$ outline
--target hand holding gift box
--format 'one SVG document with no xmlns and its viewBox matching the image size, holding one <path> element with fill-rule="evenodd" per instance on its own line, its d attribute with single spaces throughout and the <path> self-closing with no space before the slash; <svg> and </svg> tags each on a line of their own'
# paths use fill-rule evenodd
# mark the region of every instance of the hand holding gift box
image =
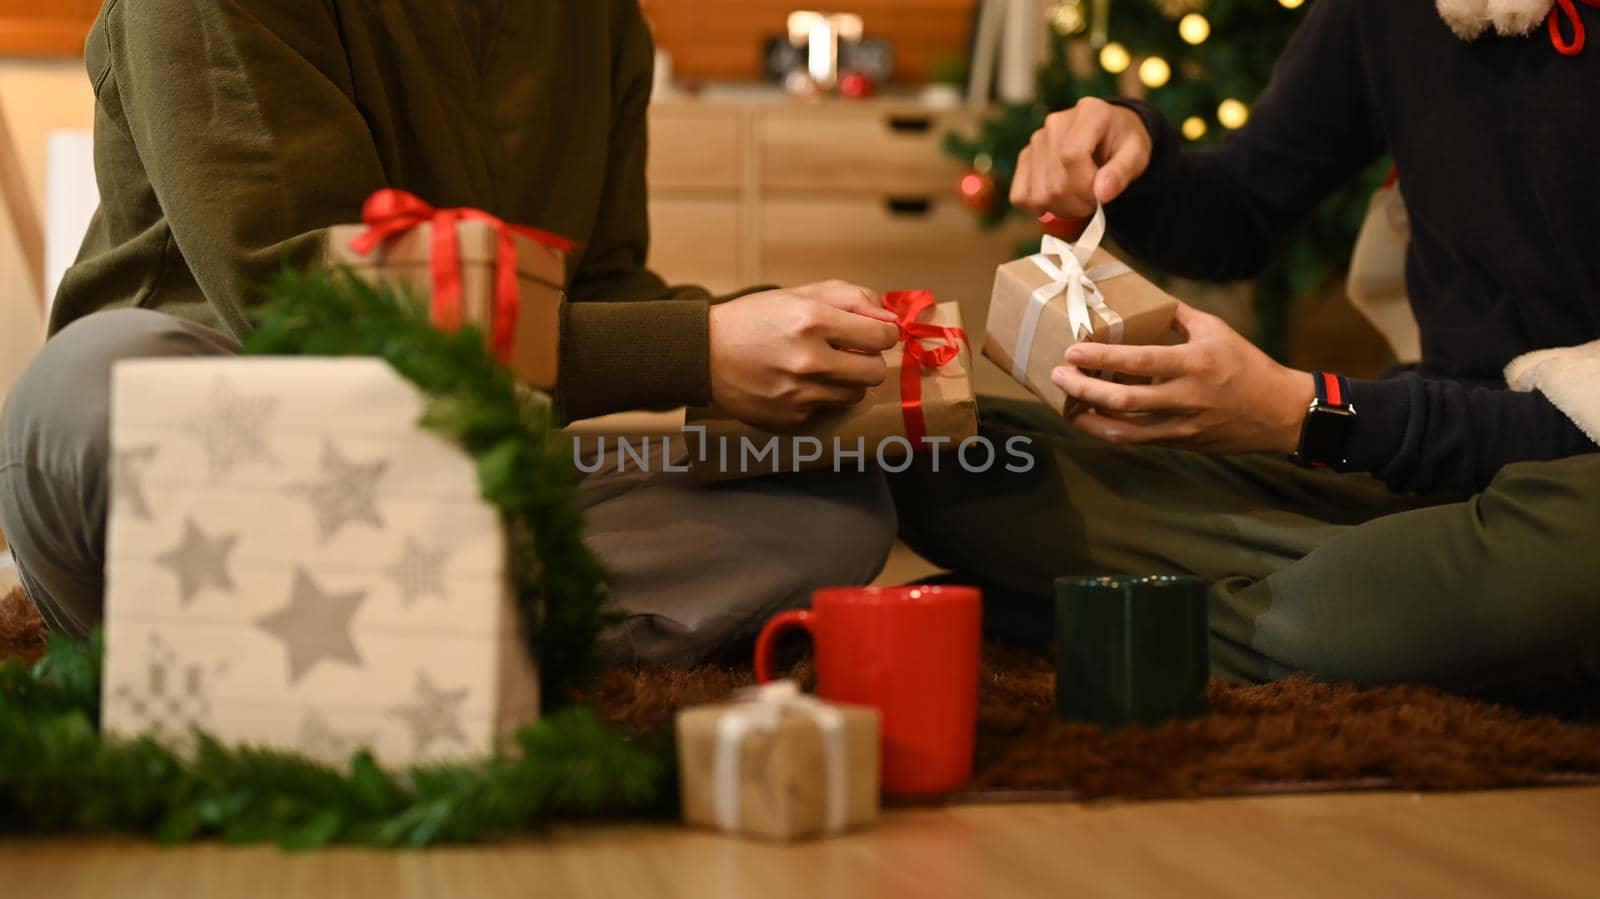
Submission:
<svg viewBox="0 0 1600 899">
<path fill-rule="evenodd" d="M 976 399 L 970 378 L 971 358 L 957 303 L 937 303 L 932 291 L 893 291 L 884 295 L 883 304 L 898 316 L 902 338 L 900 344 L 883 355 L 888 374 L 883 383 L 868 390 L 863 400 L 849 407 L 824 410 L 799 427 L 775 433 L 745 423 L 714 407 L 695 407 L 667 412 L 629 412 L 571 423 L 567 433 L 583 439 L 587 448 L 600 449 L 605 438 L 622 441 L 686 438 L 686 461 L 699 478 L 720 480 L 834 466 L 844 470 L 865 470 L 869 465 L 896 463 L 911 453 L 929 451 L 955 452 L 964 441 L 977 435 Z"/>
<path fill-rule="evenodd" d="M 970 379 L 971 356 L 957 303 L 937 303 L 932 291 L 888 291 L 882 302 L 897 315 L 901 332 L 901 344 L 883 354 L 889 375 L 856 405 L 822 411 L 799 428 L 773 433 L 748 425 L 713 407 L 690 408 L 686 415 L 687 426 L 705 428 L 704 453 L 691 444 L 696 473 L 711 480 L 847 464 L 851 471 L 863 468 L 852 454 L 861 451 L 867 464 L 898 461 L 910 454 L 931 449 L 930 439 L 951 449 L 977 433 L 976 402 Z M 752 461 L 746 447 L 761 448 L 771 443 L 776 446 L 775 462 Z"/>
<path fill-rule="evenodd" d="M 1071 411 L 1066 394 L 1051 380 L 1051 371 L 1062 364 L 1066 349 L 1080 341 L 1142 345 L 1159 343 L 1170 332 L 1179 302 L 1098 247 L 1105 233 L 1104 210 L 1097 211 L 1078 241 L 1071 243 L 1046 234 L 1038 254 L 1004 264 L 997 271 L 983 352 L 1053 409 L 1065 415 Z"/>
<path fill-rule="evenodd" d="M 482 326 L 496 356 L 528 384 L 549 391 L 557 381 L 560 317 L 566 279 L 566 257 L 579 245 L 573 240 L 531 227 L 507 223 L 484 211 L 469 208 L 437 209 L 404 190 L 386 189 L 373 193 L 363 208 L 363 224 L 330 228 L 326 249 L 328 264 L 347 267 L 367 280 L 398 283 L 428 298 L 434 324 L 451 331 L 468 322 Z"/>
<path fill-rule="evenodd" d="M 740 834 L 789 839 L 831 834 L 875 821 L 879 811 L 879 715 L 873 708 L 824 702 L 801 692 L 793 681 L 780 681 L 736 693 L 734 702 L 689 708 L 678 713 L 676 725 L 683 814 L 686 822 Z"/>
</svg>

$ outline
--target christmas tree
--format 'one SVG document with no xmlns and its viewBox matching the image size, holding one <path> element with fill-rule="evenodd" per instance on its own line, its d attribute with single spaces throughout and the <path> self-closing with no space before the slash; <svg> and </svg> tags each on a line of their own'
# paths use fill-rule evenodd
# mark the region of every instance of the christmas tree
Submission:
<svg viewBox="0 0 1600 899">
<path fill-rule="evenodd" d="M 1136 96 L 1156 106 L 1181 132 L 1188 147 L 1205 147 L 1247 123 L 1252 103 L 1266 85 L 1274 65 L 1313 0 L 1057 0 L 1045 11 L 1051 34 L 1047 61 L 1039 72 L 1036 102 L 998 107 L 973 137 L 950 135 L 946 148 L 970 167 L 958 189 L 985 227 L 995 227 L 1011 216 L 1025 215 L 1005 202 L 1018 155 L 1050 112 L 1071 107 L 1080 97 Z M 1256 341 L 1276 355 L 1284 353 L 1289 307 L 1294 297 L 1323 289 L 1344 274 L 1369 197 L 1390 165 L 1385 159 L 1328 200 L 1280 244 L 1267 270 L 1255 281 Z"/>
</svg>

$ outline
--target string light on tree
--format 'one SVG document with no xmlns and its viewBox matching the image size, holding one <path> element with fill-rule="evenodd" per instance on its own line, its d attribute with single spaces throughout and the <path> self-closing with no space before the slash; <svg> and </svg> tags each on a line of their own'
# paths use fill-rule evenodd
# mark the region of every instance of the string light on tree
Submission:
<svg viewBox="0 0 1600 899">
<path fill-rule="evenodd" d="M 1149 88 L 1159 88 L 1167 84 L 1170 79 L 1171 73 L 1170 65 L 1161 56 L 1150 56 L 1140 64 L 1138 72 L 1139 78 L 1142 84 Z"/>
<path fill-rule="evenodd" d="M 1120 74 L 1129 68 L 1132 61 L 1129 51 L 1120 42 L 1113 42 L 1105 45 L 1101 50 L 1099 57 L 1100 64 L 1104 70 L 1113 75 Z"/>
<path fill-rule="evenodd" d="M 1182 121 L 1181 131 L 1185 138 L 1192 141 L 1201 139 L 1208 132 L 1207 122 L 1199 116 L 1191 116 Z"/>
<path fill-rule="evenodd" d="M 1190 45 L 1200 45 L 1207 40 L 1211 32 L 1211 27 L 1208 19 L 1200 13 L 1191 13 L 1184 16 L 1179 23 L 1179 33 L 1181 38 Z"/>
<path fill-rule="evenodd" d="M 1047 15 L 1053 29 L 1060 37 L 1069 37 L 1080 33 L 1087 28 L 1088 23 L 1084 8 L 1083 0 L 1063 0 L 1050 8 Z"/>
<path fill-rule="evenodd" d="M 1218 121 L 1226 128 L 1232 130 L 1240 128 L 1248 121 L 1249 113 L 1248 107 L 1238 99 L 1228 97 L 1219 106 L 1217 112 Z"/>
</svg>

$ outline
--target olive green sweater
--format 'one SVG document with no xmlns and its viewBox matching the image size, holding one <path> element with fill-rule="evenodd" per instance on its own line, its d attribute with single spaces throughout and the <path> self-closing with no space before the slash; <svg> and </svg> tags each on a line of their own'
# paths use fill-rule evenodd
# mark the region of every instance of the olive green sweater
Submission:
<svg viewBox="0 0 1600 899">
<path fill-rule="evenodd" d="M 101 201 L 75 265 L 66 273 L 55 301 L 51 331 L 98 310 L 130 306 L 153 308 L 243 334 L 259 286 L 285 263 L 317 259 L 326 227 L 358 221 L 364 198 L 381 187 L 402 187 L 439 206 L 471 206 L 581 240 L 563 320 L 560 399 L 569 417 L 626 409 L 707 401 L 707 293 L 697 288 L 670 288 L 645 267 L 648 240 L 645 175 L 647 113 L 654 48 L 635 0 L 108 0 L 88 37 L 85 58 L 96 96 L 95 159 Z"/>
</svg>

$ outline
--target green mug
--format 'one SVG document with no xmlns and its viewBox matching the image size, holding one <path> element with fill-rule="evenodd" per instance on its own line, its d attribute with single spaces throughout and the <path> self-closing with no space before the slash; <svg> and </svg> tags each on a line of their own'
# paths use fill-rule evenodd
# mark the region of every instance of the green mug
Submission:
<svg viewBox="0 0 1600 899">
<path fill-rule="evenodd" d="M 1206 582 L 1198 578 L 1175 576 L 1105 576 L 1101 577 L 1064 577 L 1056 580 L 1056 702 L 1059 715 L 1065 720 L 1094 722 L 1110 729 L 1134 723 L 1152 727 L 1172 718 L 1197 716 L 1204 712 L 1209 665 Z"/>
</svg>

